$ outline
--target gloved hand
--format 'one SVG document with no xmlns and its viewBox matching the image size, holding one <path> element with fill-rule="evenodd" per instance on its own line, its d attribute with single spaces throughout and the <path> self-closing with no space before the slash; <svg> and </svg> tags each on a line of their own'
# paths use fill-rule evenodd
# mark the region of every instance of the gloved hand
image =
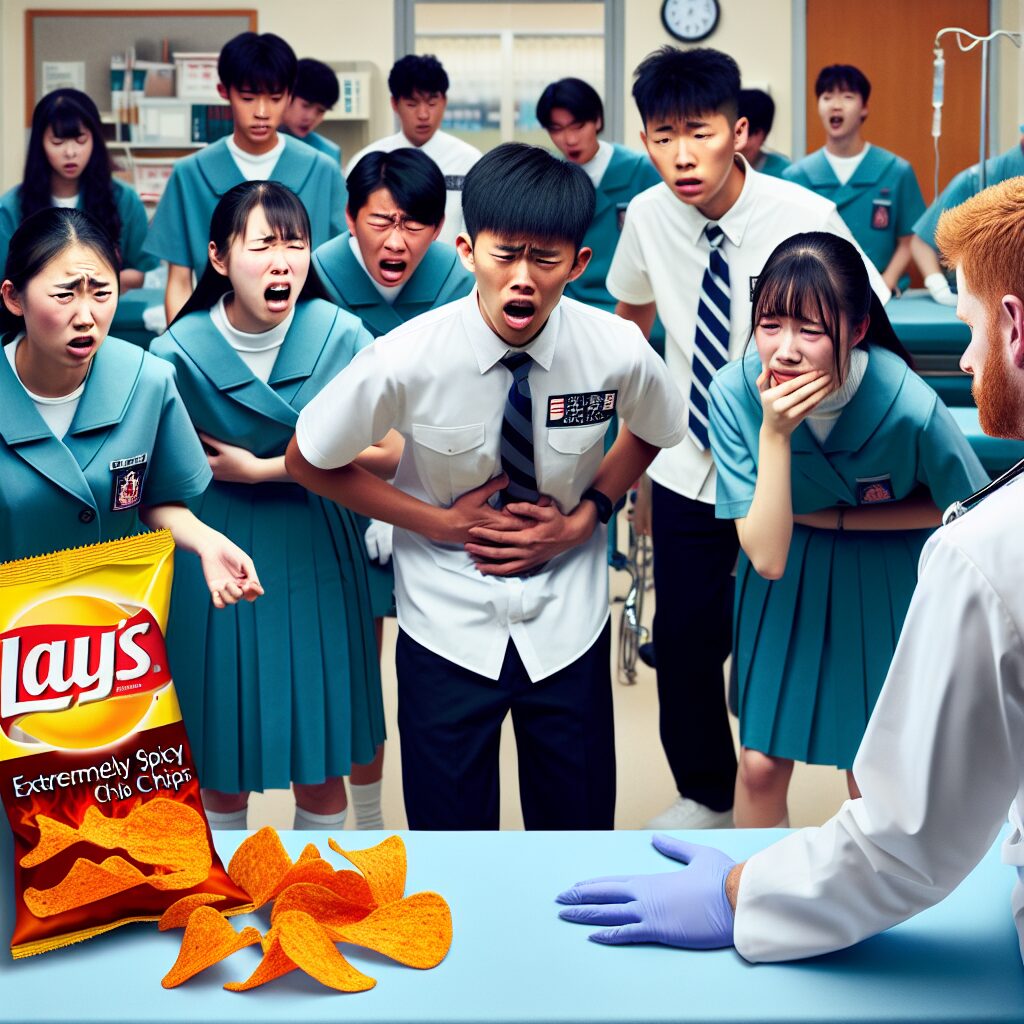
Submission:
<svg viewBox="0 0 1024 1024">
<path fill-rule="evenodd" d="M 655 942 L 684 948 L 711 949 L 731 946 L 733 942 L 734 912 L 725 893 L 726 877 L 736 862 L 715 848 L 687 842 L 664 835 L 655 835 L 651 841 L 660 852 L 687 865 L 686 869 L 658 874 L 604 877 L 578 883 L 556 897 L 556 902 L 569 905 L 558 913 L 560 918 L 573 922 L 614 926 L 588 935 L 592 941 L 608 944 Z"/>
<path fill-rule="evenodd" d="M 955 306 L 957 302 L 957 297 L 951 290 L 944 274 L 936 272 L 925 277 L 924 283 L 934 301 L 942 305 Z"/>
<path fill-rule="evenodd" d="M 391 558 L 393 542 L 393 528 L 391 524 L 372 519 L 364 534 L 364 542 L 370 560 L 375 561 L 382 565 L 386 565 Z"/>
</svg>

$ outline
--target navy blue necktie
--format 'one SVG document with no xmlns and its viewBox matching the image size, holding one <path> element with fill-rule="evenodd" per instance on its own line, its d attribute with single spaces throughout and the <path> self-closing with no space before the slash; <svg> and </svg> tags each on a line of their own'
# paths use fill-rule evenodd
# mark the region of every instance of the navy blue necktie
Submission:
<svg viewBox="0 0 1024 1024">
<path fill-rule="evenodd" d="M 704 230 L 711 247 L 708 262 L 702 280 L 698 306 L 692 369 L 692 380 L 689 398 L 689 430 L 692 441 L 701 451 L 709 447 L 709 391 L 711 380 L 717 370 L 728 361 L 730 333 L 730 289 L 728 265 L 720 248 L 724 239 L 724 233 L 717 223 L 709 222 Z"/>
<path fill-rule="evenodd" d="M 516 352 L 503 357 L 502 363 L 513 374 L 513 381 L 507 396 L 502 424 L 500 453 L 502 469 L 509 477 L 509 483 L 500 496 L 501 506 L 518 501 L 534 503 L 539 498 L 534 457 L 532 414 L 532 399 L 528 377 L 533 360 L 529 354 Z"/>
</svg>

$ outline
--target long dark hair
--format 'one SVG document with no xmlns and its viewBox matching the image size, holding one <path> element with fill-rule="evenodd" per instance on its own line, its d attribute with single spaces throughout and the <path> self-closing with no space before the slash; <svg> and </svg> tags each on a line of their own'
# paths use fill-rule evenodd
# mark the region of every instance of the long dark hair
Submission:
<svg viewBox="0 0 1024 1024">
<path fill-rule="evenodd" d="M 69 88 L 61 88 L 49 93 L 38 102 L 34 111 L 22 182 L 19 193 L 22 220 L 51 205 L 53 171 L 44 148 L 44 134 L 49 127 L 57 138 L 74 138 L 87 131 L 92 137 L 92 154 L 79 179 L 80 208 L 95 218 L 111 236 L 115 245 L 119 245 L 122 226 L 116 203 L 109 155 L 103 138 L 99 113 L 93 100 L 83 92 Z"/>
<path fill-rule="evenodd" d="M 81 210 L 64 208 L 47 207 L 22 221 L 10 240 L 3 278 L 11 281 L 16 292 L 22 294 L 30 281 L 71 245 L 80 244 L 93 250 L 97 256 L 113 270 L 112 289 L 118 291 L 119 260 L 117 251 L 105 228 L 93 217 Z M 8 309 L 5 302 L 0 301 L 0 333 L 23 330 L 24 320 Z"/>
<path fill-rule="evenodd" d="M 220 260 L 225 258 L 234 239 L 244 233 L 249 216 L 256 208 L 262 208 L 269 226 L 276 236 L 286 239 L 299 239 L 311 245 L 311 228 L 308 213 L 303 203 L 293 191 L 278 182 L 257 180 L 243 182 L 228 190 L 220 199 L 212 215 L 209 236 Z M 210 310 L 232 287 L 229 278 L 218 272 L 209 261 L 193 293 L 171 322 L 175 323 L 191 312 Z M 329 298 L 311 262 L 306 281 L 298 297 L 299 301 L 315 298 Z"/>
<path fill-rule="evenodd" d="M 785 316 L 822 323 L 832 341 L 836 381 L 844 379 L 843 350 L 849 347 L 843 324 L 847 332 L 871 318 L 862 345 L 877 345 L 896 354 L 913 369 L 912 357 L 899 340 L 879 299 L 873 290 L 861 255 L 853 244 L 840 236 L 824 232 L 808 232 L 790 236 L 774 249 L 757 279 L 752 299 L 751 336 L 760 320 L 765 317 Z"/>
</svg>

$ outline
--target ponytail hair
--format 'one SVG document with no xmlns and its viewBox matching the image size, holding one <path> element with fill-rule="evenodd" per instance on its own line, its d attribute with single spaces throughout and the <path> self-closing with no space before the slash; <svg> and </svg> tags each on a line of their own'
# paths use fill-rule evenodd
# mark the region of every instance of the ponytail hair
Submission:
<svg viewBox="0 0 1024 1024">
<path fill-rule="evenodd" d="M 754 287 L 751 315 L 751 337 L 757 324 L 765 316 L 785 316 L 820 322 L 833 341 L 836 379 L 842 381 L 844 374 L 844 354 L 849 348 L 848 334 L 867 320 L 869 324 L 861 345 L 876 345 L 895 353 L 913 370 L 913 359 L 896 335 L 882 304 L 872 288 L 862 255 L 850 241 L 837 235 L 824 232 L 807 232 L 791 236 L 778 245 L 769 257 Z"/>
<path fill-rule="evenodd" d="M 278 182 L 257 180 L 243 182 L 228 190 L 220 199 L 212 215 L 209 236 L 220 260 L 225 259 L 234 240 L 244 234 L 250 214 L 257 208 L 262 208 L 271 231 L 279 238 L 301 240 L 311 247 L 311 228 L 308 213 L 303 203 L 293 191 Z M 209 261 L 192 294 L 171 322 L 175 323 L 191 312 L 210 310 L 232 288 L 229 278 L 217 271 Z M 312 264 L 298 300 L 329 297 Z"/>
</svg>

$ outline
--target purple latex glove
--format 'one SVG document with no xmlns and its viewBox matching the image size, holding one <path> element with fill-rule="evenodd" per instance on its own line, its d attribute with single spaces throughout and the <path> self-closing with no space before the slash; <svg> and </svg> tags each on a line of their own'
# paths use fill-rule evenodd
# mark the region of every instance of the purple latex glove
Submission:
<svg viewBox="0 0 1024 1024">
<path fill-rule="evenodd" d="M 664 835 L 655 835 L 651 841 L 660 852 L 687 865 L 686 869 L 657 874 L 601 877 L 578 883 L 556 897 L 558 903 L 569 905 L 558 913 L 561 919 L 580 923 L 614 926 L 588 935 L 592 941 L 608 944 L 655 942 L 685 948 L 714 949 L 733 945 L 734 913 L 725 892 L 726 878 L 736 862 L 715 848 L 687 842 Z"/>
</svg>

